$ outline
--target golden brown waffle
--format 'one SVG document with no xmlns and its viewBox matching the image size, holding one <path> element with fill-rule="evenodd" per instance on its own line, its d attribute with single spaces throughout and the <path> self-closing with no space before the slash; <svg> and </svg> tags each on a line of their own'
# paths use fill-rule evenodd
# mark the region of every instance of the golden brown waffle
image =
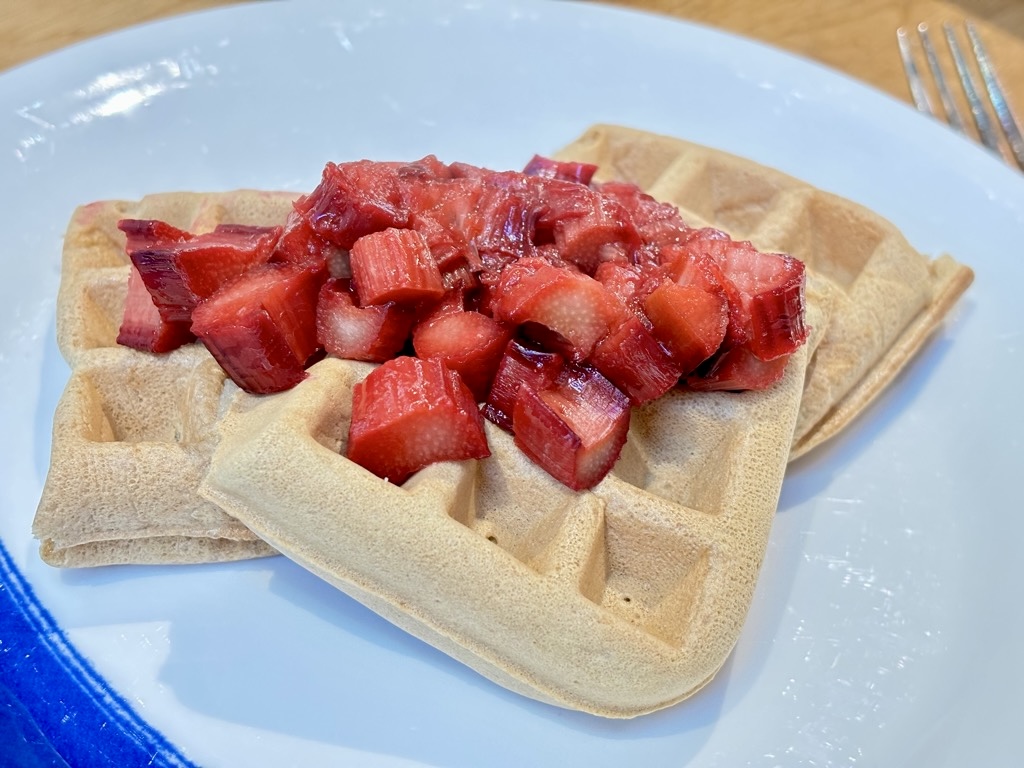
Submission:
<svg viewBox="0 0 1024 768">
<path fill-rule="evenodd" d="M 589 492 L 574 493 L 531 463 L 502 430 L 487 423 L 490 459 L 436 464 L 421 471 L 399 488 L 344 458 L 352 386 L 370 370 L 368 365 L 328 358 L 313 366 L 310 377 L 288 392 L 262 399 L 239 394 L 222 423 L 222 438 L 200 491 L 288 556 L 401 627 L 512 690 L 548 702 L 609 717 L 631 717 L 669 705 L 694 693 L 721 667 L 737 639 L 753 593 L 778 498 L 799 405 L 809 347 L 794 354 L 782 383 L 765 392 L 696 394 L 677 391 L 634 412 L 627 448 L 612 473 Z"/>
<path fill-rule="evenodd" d="M 96 203 L 77 209 L 66 232 L 57 313 L 57 347 L 73 369 L 55 413 L 50 468 L 33 525 L 44 561 L 64 567 L 123 563 L 184 563 L 231 560 L 274 554 L 273 549 L 230 516 L 195 494 L 217 439 L 217 424 L 225 375 L 202 345 L 192 345 L 165 356 L 152 356 L 116 344 L 127 287 L 129 264 L 117 222 L 121 218 L 157 218 L 192 231 L 206 231 L 223 222 L 283 221 L 294 195 L 245 192 L 213 195 L 185 193 L 153 195 L 135 203 L 113 201 Z"/>
</svg>

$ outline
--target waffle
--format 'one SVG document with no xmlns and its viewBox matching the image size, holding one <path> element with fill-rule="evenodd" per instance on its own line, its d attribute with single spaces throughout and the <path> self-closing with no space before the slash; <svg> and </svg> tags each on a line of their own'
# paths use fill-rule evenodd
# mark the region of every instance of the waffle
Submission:
<svg viewBox="0 0 1024 768">
<path fill-rule="evenodd" d="M 195 495 L 216 443 L 225 375 L 201 344 L 189 345 L 163 357 L 142 353 L 116 344 L 130 268 L 117 222 L 122 218 L 157 218 L 193 231 L 207 231 L 222 222 L 252 223 L 285 218 L 294 195 L 245 192 L 211 195 L 174 193 L 149 196 L 138 202 L 103 201 L 78 208 L 66 231 L 56 318 L 58 347 L 72 371 L 54 414 L 50 468 L 33 524 L 43 560 L 53 565 L 69 567 L 123 563 L 184 563 L 226 561 L 274 554 L 273 549 L 224 511 Z"/>
<path fill-rule="evenodd" d="M 777 501 L 800 400 L 809 349 L 796 353 L 782 382 L 770 390 L 746 395 L 673 393 L 634 412 L 628 444 L 614 471 L 589 492 L 574 493 L 532 464 L 501 429 L 486 423 L 490 459 L 434 464 L 397 488 L 344 458 L 352 386 L 370 370 L 368 365 L 328 358 L 314 365 L 307 379 L 288 392 L 258 401 L 239 394 L 223 419 L 221 439 L 200 492 L 294 560 L 387 619 L 509 689 L 546 702 L 607 717 L 633 717 L 677 702 L 701 688 L 723 664 L 738 636 L 751 599 Z"/>
<path fill-rule="evenodd" d="M 641 715 L 685 699 L 711 680 L 733 649 L 751 601 L 787 462 L 837 433 L 896 375 L 970 282 L 971 272 L 946 255 L 932 261 L 913 250 L 893 227 L 865 209 L 748 161 L 681 141 L 609 126 L 597 126 L 558 155 L 599 164 L 602 176 L 635 181 L 660 199 L 678 204 L 689 223 L 714 225 L 767 250 L 787 250 L 808 262 L 808 342 L 792 357 L 781 383 L 761 393 L 674 393 L 634 411 L 627 446 L 613 471 L 589 492 L 573 493 L 528 461 L 502 430 L 486 423 L 490 459 L 430 465 L 398 488 L 344 459 L 352 388 L 372 366 L 328 357 L 312 367 L 308 378 L 288 392 L 256 398 L 233 387 L 198 344 L 159 358 L 116 347 L 128 267 L 114 224 L 120 217 L 157 218 L 199 232 L 220 222 L 279 223 L 288 209 L 289 196 L 251 192 L 157 195 L 135 203 L 98 203 L 77 211 L 68 233 L 58 308 L 58 343 L 73 372 L 55 417 L 52 464 L 34 526 L 45 560 L 60 565 L 218 560 L 282 552 L 383 616 L 510 690 L 553 704 L 616 719 Z"/>
</svg>

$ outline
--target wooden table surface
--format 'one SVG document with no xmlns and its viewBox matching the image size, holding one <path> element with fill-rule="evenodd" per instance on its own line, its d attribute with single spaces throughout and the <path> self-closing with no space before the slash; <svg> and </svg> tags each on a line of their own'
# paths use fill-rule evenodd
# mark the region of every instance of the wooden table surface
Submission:
<svg viewBox="0 0 1024 768">
<path fill-rule="evenodd" d="M 1024 3 L 1019 0 L 962 0 L 958 3 L 917 0 L 737 0 L 725 3 L 714 0 L 600 0 L 633 9 L 648 11 L 707 24 L 780 47 L 838 69 L 897 97 L 911 100 L 894 40 L 897 27 L 925 21 L 937 27 L 943 21 L 975 20 L 1019 115 L 1024 109 Z M 8 5 L 0 22 L 0 71 L 84 39 L 141 22 L 227 4 L 236 0 L 93 0 L 86 2 L 77 0 L 1 0 Z"/>
</svg>

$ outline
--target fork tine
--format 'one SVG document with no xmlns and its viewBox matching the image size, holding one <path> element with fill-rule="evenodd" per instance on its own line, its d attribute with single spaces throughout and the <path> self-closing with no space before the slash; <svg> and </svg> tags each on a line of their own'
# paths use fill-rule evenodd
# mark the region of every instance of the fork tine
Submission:
<svg viewBox="0 0 1024 768">
<path fill-rule="evenodd" d="M 998 155 L 1002 156 L 998 138 L 980 97 L 973 77 L 969 70 L 961 49 L 951 25 L 947 22 L 943 26 L 947 42 L 950 49 L 959 78 L 982 142 L 987 147 Z"/>
<path fill-rule="evenodd" d="M 969 107 L 980 143 L 1009 164 L 1013 158 L 1020 169 L 1024 171 L 1024 138 L 1021 127 L 1006 98 L 993 66 L 974 26 L 969 20 L 964 23 L 975 63 L 984 83 L 984 95 L 988 97 L 989 105 L 985 105 L 976 77 L 967 61 L 952 25 L 948 22 L 943 22 L 944 37 L 956 70 L 958 80 Z M 926 23 L 917 25 L 918 41 L 942 106 L 943 116 L 936 108 L 915 62 L 915 55 L 908 31 L 902 26 L 897 29 L 898 48 L 913 100 L 918 111 L 946 121 L 949 126 L 973 139 L 975 134 L 968 130 L 958 100 L 953 97 L 944 75 Z M 1009 157 L 1002 146 L 1002 139 L 989 113 L 989 106 L 995 114 L 1013 156 Z"/>
<path fill-rule="evenodd" d="M 945 77 L 939 64 L 935 50 L 932 44 L 927 24 L 921 23 L 917 28 L 921 44 L 925 54 L 926 60 L 931 71 L 948 123 L 955 129 L 962 133 L 967 133 L 966 125 L 960 110 L 951 94 Z"/>
<path fill-rule="evenodd" d="M 897 39 L 903 65 L 913 100 L 917 109 L 925 114 L 936 115 L 927 92 L 923 84 L 912 55 L 907 38 L 906 30 L 901 26 L 897 31 Z"/>
<path fill-rule="evenodd" d="M 1018 122 L 1006 98 L 993 66 L 973 24 L 968 21 L 965 25 L 970 42 L 992 104 L 1019 167 L 1024 171 L 1024 142 Z"/>
</svg>

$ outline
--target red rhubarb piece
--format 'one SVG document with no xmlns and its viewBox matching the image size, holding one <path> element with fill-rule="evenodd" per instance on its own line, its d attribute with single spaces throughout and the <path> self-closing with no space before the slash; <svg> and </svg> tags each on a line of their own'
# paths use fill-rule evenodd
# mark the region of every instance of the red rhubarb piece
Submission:
<svg viewBox="0 0 1024 768">
<path fill-rule="evenodd" d="M 480 179 L 454 179 L 421 186 L 407 192 L 413 200 L 412 205 L 411 227 L 422 233 L 433 256 L 447 283 L 473 282 L 471 275 L 482 268 L 478 250 L 470 241 L 472 235 L 470 222 L 477 216 L 478 202 L 483 190 Z M 447 278 L 450 273 L 458 273 L 458 279 Z"/>
<path fill-rule="evenodd" d="M 335 246 L 348 250 L 362 236 L 387 228 L 408 226 L 410 214 L 398 172 L 399 165 L 362 160 L 343 164 L 329 163 L 324 169 L 320 183 L 310 194 L 298 200 L 294 206 L 310 223 L 316 233 Z"/>
<path fill-rule="evenodd" d="M 681 219 L 678 209 L 670 204 L 659 202 L 632 183 L 617 181 L 608 181 L 595 187 L 604 196 L 618 202 L 628 213 L 636 230 L 643 241 L 656 247 L 685 240 L 691 230 Z"/>
<path fill-rule="evenodd" d="M 723 295 L 728 305 L 728 321 L 724 345 L 732 347 L 746 344 L 751 334 L 749 313 L 743 301 L 743 297 L 732 281 L 727 278 L 721 266 L 720 258 L 731 245 L 732 241 L 723 233 L 709 229 L 700 231 L 704 233 L 685 245 L 671 244 L 660 248 L 659 257 L 663 266 L 674 281 L 680 284 L 694 286 L 706 291 Z M 694 243 L 700 243 L 700 247 L 694 247 Z"/>
<path fill-rule="evenodd" d="M 439 360 L 425 360 L 404 356 L 385 362 L 354 387 L 352 411 L 347 449 L 347 458 L 395 484 L 402 484 L 414 473 L 433 462 L 484 458 L 490 454 L 483 428 L 483 421 L 472 394 L 456 373 L 450 370 Z"/>
<path fill-rule="evenodd" d="M 548 332 L 533 328 L 528 332 L 577 362 L 589 356 L 597 342 L 605 336 L 622 315 L 622 306 L 602 284 L 585 274 L 555 266 L 540 257 L 523 259 L 507 267 L 502 274 L 492 299 L 495 315 L 498 319 L 517 325 L 539 326 Z"/>
<path fill-rule="evenodd" d="M 688 389 L 700 391 L 738 391 L 767 389 L 783 377 L 789 356 L 785 355 L 766 361 L 759 359 L 745 345 L 724 350 L 699 368 L 695 375 L 688 377 L 684 383 Z"/>
<path fill-rule="evenodd" d="M 196 307 L 193 316 L 192 332 L 201 340 L 235 383 L 245 391 L 256 394 L 271 393 L 291 388 L 305 377 L 305 366 L 320 351 L 316 335 L 316 305 L 324 274 L 322 269 L 282 263 L 271 263 L 255 268 Z"/>
<path fill-rule="evenodd" d="M 134 349 L 156 353 L 168 352 L 194 340 L 189 321 L 166 321 L 161 316 L 137 269 L 131 265 L 126 298 L 122 320 L 117 338 L 117 343 Z"/>
<path fill-rule="evenodd" d="M 524 168 L 523 174 L 567 181 L 585 185 L 589 185 L 598 167 L 594 164 L 571 161 L 560 161 L 538 155 L 534 155 Z"/>
<path fill-rule="evenodd" d="M 513 331 L 507 326 L 477 311 L 448 311 L 418 324 L 413 331 L 413 346 L 417 356 L 424 359 L 437 358 L 460 375 L 478 401 L 484 401 Z"/>
<path fill-rule="evenodd" d="M 760 252 L 747 242 L 733 243 L 720 258 L 723 273 L 736 288 L 740 297 L 740 304 L 749 321 L 749 349 L 755 356 L 766 361 L 793 353 L 806 339 L 808 330 L 804 322 L 804 292 L 805 268 L 802 262 L 786 254 Z"/>
<path fill-rule="evenodd" d="M 640 237 L 628 214 L 622 206 L 612 199 L 594 196 L 594 206 L 582 215 L 563 218 L 554 225 L 554 240 L 561 258 L 575 264 L 588 274 L 592 274 L 601 263 L 631 254 L 641 244 Z"/>
<path fill-rule="evenodd" d="M 728 304 L 723 294 L 710 292 L 692 285 L 682 285 L 666 280 L 647 296 L 644 303 L 645 311 L 652 324 L 653 332 L 665 345 L 684 373 L 692 371 L 718 349 L 724 339 L 728 322 Z"/>
<path fill-rule="evenodd" d="M 335 262 L 341 262 L 343 251 L 329 243 L 314 230 L 309 219 L 294 209 L 288 217 L 272 254 L 271 261 L 277 261 L 301 264 L 324 264 L 337 276 L 348 276 L 335 273 L 342 271 Z M 343 269 L 347 269 L 347 262 Z"/>
<path fill-rule="evenodd" d="M 557 229 L 570 220 L 588 216 L 600 211 L 602 197 L 590 187 L 577 183 L 541 176 L 527 177 L 521 192 L 526 198 L 535 212 L 536 223 L 535 242 L 541 245 L 555 242 Z"/>
<path fill-rule="evenodd" d="M 668 352 L 637 315 L 630 315 L 597 344 L 589 362 L 627 396 L 634 405 L 639 405 L 659 398 L 677 384 L 683 371 L 681 365 Z"/>
<path fill-rule="evenodd" d="M 366 235 L 355 242 L 350 252 L 350 262 L 354 286 L 361 306 L 394 302 L 407 305 L 425 301 L 437 301 L 445 295 L 445 287 L 442 276 L 423 235 L 415 230 L 390 228 Z"/>
<path fill-rule="evenodd" d="M 648 295 L 670 276 L 667 270 L 654 263 L 641 265 L 606 262 L 601 264 L 595 272 L 594 277 L 625 307 L 645 320 L 643 304 Z"/>
<path fill-rule="evenodd" d="M 479 193 L 473 209 L 464 219 L 462 226 L 468 242 L 485 260 L 511 261 L 533 253 L 539 209 L 529 187 L 529 179 L 519 174 L 493 172 L 479 178 Z"/>
<path fill-rule="evenodd" d="M 561 372 L 565 362 L 561 355 L 533 347 L 517 339 L 512 339 L 507 345 L 500 361 L 482 413 L 491 421 L 507 431 L 512 431 L 512 416 L 519 389 L 522 385 L 538 391 L 551 386 Z"/>
<path fill-rule="evenodd" d="M 125 250 L 127 254 L 140 249 L 152 247 L 154 243 L 169 243 L 182 242 L 192 239 L 194 235 L 186 231 L 173 226 L 166 222 L 158 220 L 130 219 L 123 219 L 118 222 L 118 228 L 126 235 L 126 245 Z"/>
<path fill-rule="evenodd" d="M 358 306 L 349 286 L 349 281 L 342 279 L 331 279 L 324 284 L 320 292 L 316 315 L 317 338 L 327 353 L 339 358 L 374 362 L 382 362 L 398 354 L 403 348 L 408 339 L 415 316 L 411 311 L 392 302 L 388 303 L 363 307 Z"/>
<path fill-rule="evenodd" d="M 168 321 L 188 321 L 196 304 L 214 294 L 221 287 L 253 267 L 268 261 L 280 233 L 280 227 L 258 227 L 223 225 L 211 232 L 182 238 L 179 230 L 173 230 L 171 239 L 162 238 L 169 231 L 163 226 L 132 220 L 122 220 L 118 226 L 128 235 L 130 259 L 138 270 L 163 318 Z M 145 230 L 153 232 L 155 237 L 144 239 L 142 234 Z"/>
<path fill-rule="evenodd" d="M 573 490 L 584 490 L 592 487 L 605 477 L 616 461 L 626 440 L 630 418 L 629 399 L 597 371 L 586 366 L 567 365 L 553 386 L 539 390 L 526 386 L 519 387 L 513 413 L 513 428 L 515 443 L 526 455 L 549 474 Z"/>
</svg>

